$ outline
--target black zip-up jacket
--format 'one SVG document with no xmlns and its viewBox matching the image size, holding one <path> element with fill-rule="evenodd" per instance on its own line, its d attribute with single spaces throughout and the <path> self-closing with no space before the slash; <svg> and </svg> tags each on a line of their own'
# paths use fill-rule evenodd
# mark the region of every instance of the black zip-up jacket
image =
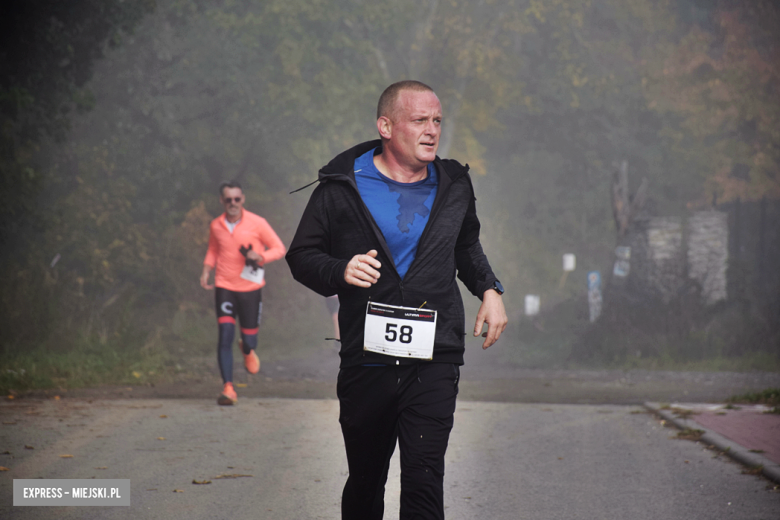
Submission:
<svg viewBox="0 0 780 520">
<path fill-rule="evenodd" d="M 456 275 L 474 295 L 480 298 L 497 281 L 479 242 L 480 225 L 476 213 L 474 192 L 467 167 L 454 160 L 434 159 L 439 184 L 429 220 L 420 238 L 415 258 L 402 280 L 395 268 L 390 250 L 379 228 L 359 193 L 354 174 L 354 160 L 382 143 L 378 140 L 360 144 L 340 154 L 319 171 L 319 184 L 311 196 L 286 257 L 294 279 L 323 296 L 338 294 L 340 302 L 341 368 L 364 364 L 407 364 L 421 361 L 364 351 L 364 330 L 367 301 L 399 306 L 418 307 L 426 301 L 425 308 L 438 311 L 433 357 L 433 361 L 463 364 L 465 337 L 465 315 Z M 349 260 L 372 249 L 377 250 L 381 277 L 368 289 L 347 284 L 343 276 Z"/>
</svg>

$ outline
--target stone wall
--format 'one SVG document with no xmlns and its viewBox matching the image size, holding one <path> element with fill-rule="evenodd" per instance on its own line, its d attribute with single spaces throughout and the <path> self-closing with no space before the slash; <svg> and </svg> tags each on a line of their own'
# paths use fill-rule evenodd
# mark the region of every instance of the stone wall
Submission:
<svg viewBox="0 0 780 520">
<path fill-rule="evenodd" d="M 688 220 L 688 243 L 687 254 L 688 276 L 700 284 L 703 303 L 710 305 L 727 298 L 728 236 L 728 220 L 727 213 L 711 210 L 693 213 Z"/>
<path fill-rule="evenodd" d="M 654 217 L 636 220 L 628 242 L 631 248 L 631 268 L 628 285 L 631 292 L 639 296 L 657 298 L 667 303 L 680 294 L 691 281 L 696 282 L 701 288 L 703 303 L 710 305 L 727 298 L 728 224 L 727 214 L 719 211 L 704 211 L 691 214 L 685 221 L 679 217 Z"/>
</svg>

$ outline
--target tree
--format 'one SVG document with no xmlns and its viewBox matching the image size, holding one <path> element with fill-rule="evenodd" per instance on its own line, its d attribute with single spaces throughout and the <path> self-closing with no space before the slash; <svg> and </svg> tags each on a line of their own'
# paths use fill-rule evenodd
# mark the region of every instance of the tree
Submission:
<svg viewBox="0 0 780 520">
<path fill-rule="evenodd" d="M 740 198 L 744 200 L 758 200 L 764 197 L 780 199 L 780 39 L 777 35 L 777 28 L 780 23 L 780 9 L 776 3 L 764 0 L 747 3 L 721 1 L 715 3 L 707 20 L 712 28 L 694 24 L 680 40 L 664 46 L 649 65 L 646 80 L 646 94 L 650 108 L 670 120 L 663 132 L 664 144 L 678 156 L 679 163 L 696 172 L 700 180 L 698 195 L 689 201 L 692 207 L 708 206 L 714 201 L 725 202 Z"/>
<path fill-rule="evenodd" d="M 94 62 L 102 56 L 106 49 L 118 46 L 124 35 L 130 33 L 144 15 L 154 8 L 154 0 L 127 2 L 120 0 L 82 0 L 66 3 L 53 0 L 9 0 L 3 3 L 0 19 L 0 130 L 0 243 L 6 242 L 34 212 L 33 202 L 40 187 L 41 176 L 34 158 L 45 138 L 64 139 L 72 112 L 88 110 L 94 101 L 90 92 L 83 87 L 90 78 Z"/>
</svg>

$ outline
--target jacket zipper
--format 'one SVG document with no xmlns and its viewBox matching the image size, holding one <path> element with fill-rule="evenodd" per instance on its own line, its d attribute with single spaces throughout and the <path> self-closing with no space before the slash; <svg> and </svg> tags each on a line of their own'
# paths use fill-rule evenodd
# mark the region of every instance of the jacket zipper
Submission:
<svg viewBox="0 0 780 520">
<path fill-rule="evenodd" d="M 437 217 L 445 203 L 445 199 L 448 195 L 451 185 L 463 175 L 469 171 L 467 164 L 461 173 L 451 179 L 445 190 L 440 191 L 435 199 L 433 208 L 427 224 L 418 242 L 418 246 L 417 251 L 419 251 L 429 233 L 430 228 L 432 227 L 435 219 Z M 417 262 L 417 254 L 414 260 L 406 273 L 412 272 L 414 267 Z M 436 204 L 437 200 L 441 200 L 441 203 Z M 438 174 L 442 177 L 441 173 Z"/>
<path fill-rule="evenodd" d="M 434 203 L 434 207 L 427 224 L 418 242 L 418 252 L 435 220 L 444 204 L 444 199 L 448 194 L 451 185 L 469 170 L 468 166 L 465 166 L 462 172 L 455 177 L 451 179 L 450 183 L 446 186 L 446 190 L 439 192 Z M 381 238 L 379 235 L 378 226 L 372 216 L 361 196 L 354 182 L 348 175 L 342 174 L 336 174 L 339 176 L 343 176 L 356 194 L 371 227 L 381 245 Z M 405 305 L 403 280 L 397 271 L 393 262 L 392 269 L 399 280 L 399 288 L 401 295 L 402 305 Z M 417 255 L 407 272 L 407 274 L 411 271 L 417 261 Z M 390 253 L 390 258 L 392 261 L 392 255 L 389 251 L 385 251 L 386 254 Z M 441 200 L 441 204 L 436 204 L 436 200 Z M 437 172 L 441 177 L 441 173 Z"/>
<path fill-rule="evenodd" d="M 347 184 L 352 188 L 359 201 L 365 216 L 376 238 L 380 245 L 380 249 L 383 241 L 379 228 L 361 196 L 354 181 L 348 176 L 344 174 L 338 174 L 346 179 Z M 389 258 L 392 269 L 399 281 L 403 299 L 403 291 L 402 278 L 395 267 L 392 256 L 392 253 L 387 245 L 387 247 L 384 251 Z"/>
</svg>

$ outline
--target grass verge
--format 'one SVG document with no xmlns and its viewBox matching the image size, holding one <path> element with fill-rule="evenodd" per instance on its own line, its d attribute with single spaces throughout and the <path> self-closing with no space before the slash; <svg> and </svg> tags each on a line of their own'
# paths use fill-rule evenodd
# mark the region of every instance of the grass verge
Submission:
<svg viewBox="0 0 780 520">
<path fill-rule="evenodd" d="M 735 403 L 742 404 L 762 404 L 773 407 L 772 408 L 769 413 L 780 414 L 780 388 L 769 388 L 762 391 L 744 394 L 734 395 L 727 399 L 727 402 L 731 405 Z"/>
<path fill-rule="evenodd" d="M 80 338 L 69 351 L 57 352 L 41 347 L 0 357 L 0 395 L 13 395 L 33 389 L 66 389 L 111 384 L 144 384 L 172 370 L 168 354 L 164 350 L 152 348 L 148 345 L 139 347 L 129 348 L 112 341 L 103 342 L 98 338 Z"/>
</svg>

